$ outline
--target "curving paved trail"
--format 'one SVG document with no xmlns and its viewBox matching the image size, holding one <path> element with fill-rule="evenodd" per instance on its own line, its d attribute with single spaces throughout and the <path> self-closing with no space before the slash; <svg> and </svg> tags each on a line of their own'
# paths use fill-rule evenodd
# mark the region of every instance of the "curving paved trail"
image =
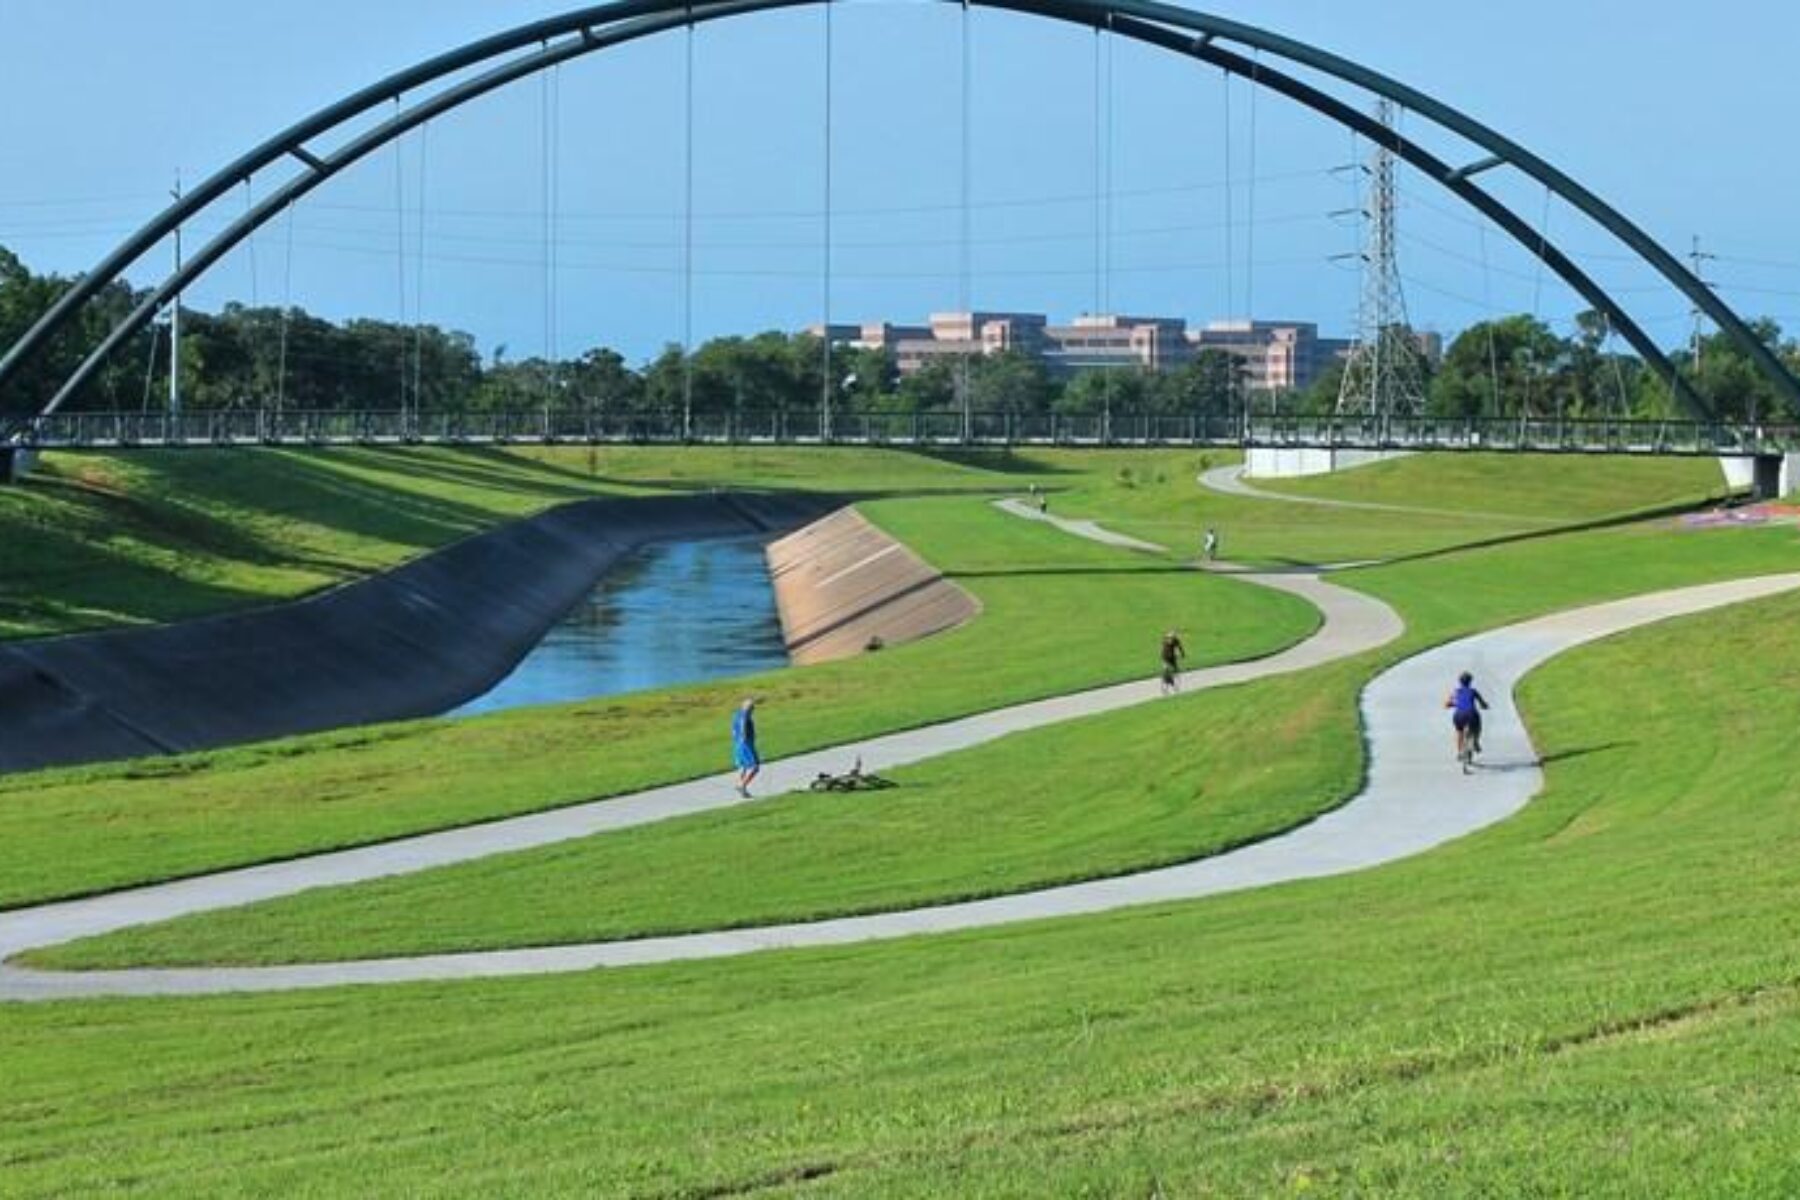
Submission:
<svg viewBox="0 0 1800 1200">
<path fill-rule="evenodd" d="M 1030 520 L 1048 523 L 1074 536 L 1120 548 L 1159 554 L 1167 552 L 1166 546 L 1145 541 L 1107 529 L 1092 520 L 1065 518 L 1049 514 L 1015 498 L 997 500 L 994 506 L 1009 514 Z"/>
<path fill-rule="evenodd" d="M 305 891 L 424 870 L 745 803 L 735 792 L 735 774 L 729 773 L 621 797 L 363 847 L 0 914 L 0 962 L 24 951 L 193 913 L 236 907 Z M 0 965 L 0 1001 L 92 995 L 195 993 L 514 973 L 553 967 L 519 967 L 518 962 L 549 962 L 528 951 L 525 958 L 506 953 L 272 969 L 50 973 Z M 1162 697 L 1158 680 L 1147 679 L 1032 702 L 767 763 L 757 789 L 768 796 L 804 788 L 821 771 L 841 772 L 859 755 L 867 770 L 882 771 L 983 744 L 1008 734 L 1155 701 Z M 1184 672 L 1181 685 L 1190 692 L 1307 669 L 1384 645 L 1400 635 L 1403 623 L 1384 603 L 1306 574 L 1251 574 L 1240 578 L 1299 596 L 1321 609 L 1323 624 L 1312 636 L 1270 657 Z"/>
<path fill-rule="evenodd" d="M 1375 678 L 1360 698 L 1371 763 L 1366 787 L 1346 805 L 1291 832 L 1233 852 L 1183 865 L 1002 897 L 884 914 L 635 941 L 263 968 L 203 968 L 51 973 L 0 965 L 0 999 L 20 1001 L 111 995 L 182 995 L 537 974 L 736 955 L 769 949 L 843 944 L 1109 911 L 1360 870 L 1407 857 L 1492 824 L 1516 812 L 1542 787 L 1542 774 L 1512 701 L 1517 682 L 1533 667 L 1570 647 L 1646 624 L 1800 588 L 1800 572 L 1668 591 L 1561 613 L 1462 639 L 1406 660 Z M 234 906 L 315 887 L 406 872 L 738 803 L 726 775 L 628 797 L 372 847 L 0 915 L 0 956 L 187 913 Z M 1219 686 L 1311 667 L 1384 644 L 1402 632 L 1398 618 L 1381 603 L 1306 575 L 1244 575 L 1246 579 L 1304 596 L 1321 607 L 1326 622 L 1315 636 L 1271 658 L 1189 672 L 1183 682 L 1190 689 Z M 1154 680 L 1055 698 L 869 741 L 853 748 L 875 770 L 973 746 L 1011 732 L 1151 701 L 1159 694 Z M 1483 768 L 1466 778 L 1455 769 L 1440 705 L 1452 678 L 1470 668 L 1493 705 Z M 767 770 L 774 791 L 799 787 L 818 769 L 841 768 L 850 748 L 784 759 Z"/>
</svg>

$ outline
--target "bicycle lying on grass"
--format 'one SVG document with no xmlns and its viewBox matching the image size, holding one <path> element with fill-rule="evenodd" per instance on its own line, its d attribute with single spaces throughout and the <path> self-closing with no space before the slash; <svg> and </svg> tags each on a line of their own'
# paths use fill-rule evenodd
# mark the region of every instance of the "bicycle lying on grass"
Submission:
<svg viewBox="0 0 1800 1200">
<path fill-rule="evenodd" d="M 859 756 L 850 771 L 844 774 L 834 775 L 828 772 L 820 772 L 809 785 L 809 789 L 816 792 L 846 792 L 888 789 L 897 786 L 894 782 L 878 775 L 864 771 Z"/>
</svg>

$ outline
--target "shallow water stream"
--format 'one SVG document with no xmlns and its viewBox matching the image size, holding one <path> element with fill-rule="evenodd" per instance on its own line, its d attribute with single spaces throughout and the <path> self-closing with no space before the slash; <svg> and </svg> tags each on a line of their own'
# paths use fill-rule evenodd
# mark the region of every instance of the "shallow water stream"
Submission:
<svg viewBox="0 0 1800 1200">
<path fill-rule="evenodd" d="M 745 537 L 650 545 L 620 560 L 588 595 L 493 689 L 449 714 L 470 715 L 517 707 L 563 702 L 759 672 L 788 664 L 761 538 Z"/>
</svg>

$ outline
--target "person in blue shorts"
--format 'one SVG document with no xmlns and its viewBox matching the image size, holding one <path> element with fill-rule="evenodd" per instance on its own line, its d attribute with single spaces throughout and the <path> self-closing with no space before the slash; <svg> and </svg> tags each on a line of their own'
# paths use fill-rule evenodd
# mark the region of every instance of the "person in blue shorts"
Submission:
<svg viewBox="0 0 1800 1200">
<path fill-rule="evenodd" d="M 1445 708 L 1451 709 L 1456 741 L 1456 756 L 1465 773 L 1469 772 L 1468 759 L 1481 750 L 1480 739 L 1482 728 L 1481 710 L 1489 708 L 1487 701 L 1473 685 L 1472 675 L 1465 671 L 1459 675 L 1457 684 L 1445 701 Z"/>
<path fill-rule="evenodd" d="M 735 765 L 738 769 L 738 793 L 747 799 L 750 795 L 749 787 L 760 770 L 760 761 L 756 745 L 756 731 L 754 718 L 755 698 L 746 698 L 735 712 L 732 721 L 732 734 Z"/>
</svg>

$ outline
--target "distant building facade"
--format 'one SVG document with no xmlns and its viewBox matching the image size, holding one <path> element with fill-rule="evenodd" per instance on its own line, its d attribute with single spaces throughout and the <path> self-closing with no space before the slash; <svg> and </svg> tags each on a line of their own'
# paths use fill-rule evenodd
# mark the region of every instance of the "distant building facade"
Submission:
<svg viewBox="0 0 1800 1200">
<path fill-rule="evenodd" d="M 1320 336 L 1316 323 L 1291 321 L 1216 321 L 1194 330 L 1182 318 L 1109 314 L 1079 316 L 1067 325 L 1052 325 L 1043 313 L 977 311 L 933 313 L 924 326 L 882 322 L 831 325 L 828 336 L 836 343 L 886 352 L 902 377 L 916 373 L 935 361 L 953 361 L 961 357 L 1017 352 L 1040 362 L 1052 378 L 1065 379 L 1086 370 L 1122 368 L 1163 371 L 1180 368 L 1208 349 L 1226 352 L 1244 364 L 1246 387 L 1253 392 L 1277 392 L 1304 389 L 1351 351 L 1351 340 Z M 1437 334 L 1420 334 L 1421 348 L 1435 360 L 1433 349 L 1442 350 Z M 825 327 L 816 324 L 807 331 L 815 337 L 826 336 Z"/>
</svg>

